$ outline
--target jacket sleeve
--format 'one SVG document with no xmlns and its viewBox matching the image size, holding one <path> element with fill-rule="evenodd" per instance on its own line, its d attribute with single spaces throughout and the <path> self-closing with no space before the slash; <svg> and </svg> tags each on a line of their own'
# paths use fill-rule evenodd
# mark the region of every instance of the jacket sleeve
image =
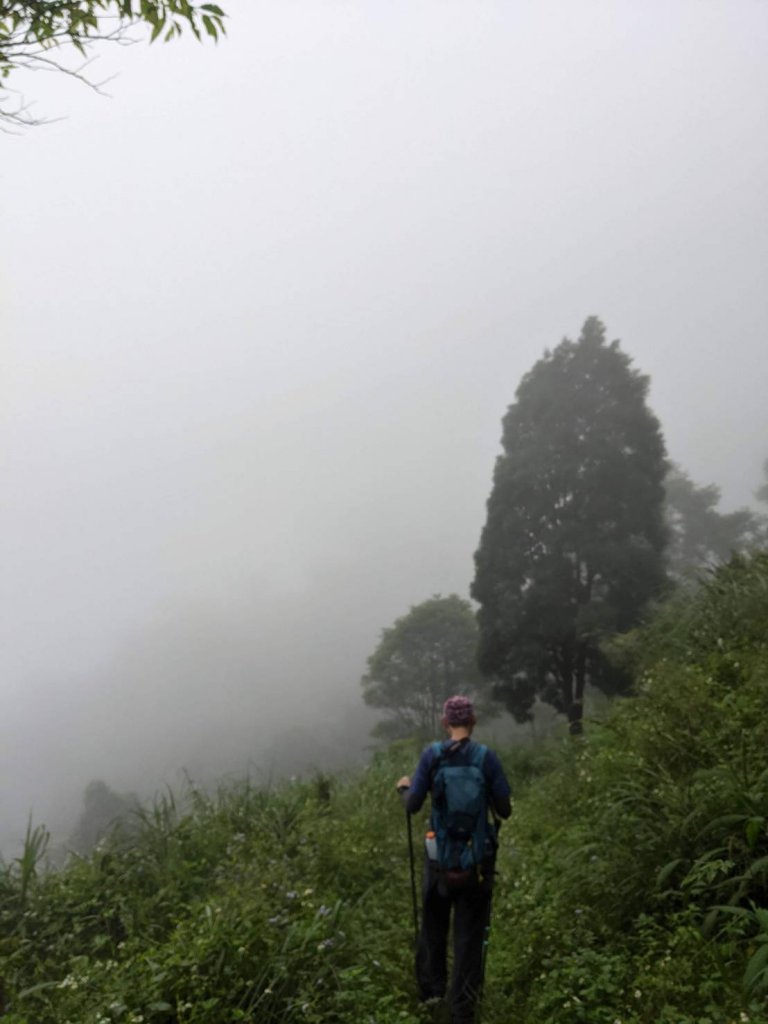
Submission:
<svg viewBox="0 0 768 1024">
<path fill-rule="evenodd" d="M 510 817 L 511 811 L 511 790 L 498 757 L 493 750 L 489 750 L 486 756 L 485 766 L 491 798 L 495 812 L 500 818 L 506 819 Z"/>
<path fill-rule="evenodd" d="M 401 794 L 407 813 L 412 815 L 418 812 L 421 808 L 429 791 L 431 771 L 434 758 L 432 747 L 427 747 L 422 753 L 417 767 L 411 782 L 411 786 Z"/>
</svg>

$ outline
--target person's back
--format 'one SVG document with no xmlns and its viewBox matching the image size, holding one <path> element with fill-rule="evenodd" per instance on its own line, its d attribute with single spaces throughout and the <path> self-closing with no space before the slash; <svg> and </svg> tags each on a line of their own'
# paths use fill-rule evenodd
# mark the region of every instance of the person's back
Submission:
<svg viewBox="0 0 768 1024">
<path fill-rule="evenodd" d="M 497 819 L 493 802 L 488 800 L 493 776 L 484 771 L 489 748 L 470 739 L 432 744 L 431 795 L 431 826 L 435 836 L 436 861 L 444 888 L 455 888 L 468 884 L 490 870 L 497 844 Z"/>
<path fill-rule="evenodd" d="M 489 923 L 496 850 L 496 819 L 510 816 L 510 789 L 496 753 L 470 738 L 476 720 L 470 700 L 457 696 L 445 702 L 442 721 L 450 736 L 446 741 L 429 745 L 422 754 L 412 781 L 405 776 L 396 784 L 410 815 L 419 812 L 428 792 L 432 798 L 431 824 L 435 839 L 433 858 L 425 852 L 422 923 L 416 953 L 416 973 L 421 1000 L 442 999 L 447 987 L 447 940 L 451 910 L 454 916 L 454 971 L 451 995 L 451 1018 L 454 1024 L 472 1024 L 476 1001 L 482 984 L 484 936 Z M 495 822 L 488 820 L 489 811 Z"/>
</svg>

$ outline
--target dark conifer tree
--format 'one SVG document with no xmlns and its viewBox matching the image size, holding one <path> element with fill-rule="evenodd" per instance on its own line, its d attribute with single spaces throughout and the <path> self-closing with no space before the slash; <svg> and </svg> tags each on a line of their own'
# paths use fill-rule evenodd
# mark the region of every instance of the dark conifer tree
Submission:
<svg viewBox="0 0 768 1024">
<path fill-rule="evenodd" d="M 659 594 L 665 585 L 664 548 L 667 537 L 664 519 L 665 446 L 658 421 L 646 404 L 648 378 L 634 369 L 617 341 L 606 343 L 604 325 L 593 316 L 586 321 L 578 342 L 566 340 L 539 361 L 523 379 L 503 421 L 503 454 L 497 459 L 485 526 L 477 553 L 472 596 L 479 602 L 480 670 L 497 681 L 496 694 L 519 720 L 527 719 L 537 695 L 567 716 L 572 733 L 581 733 L 584 688 L 587 681 L 608 692 L 621 692 L 627 680 L 605 660 L 600 648 L 601 636 L 632 628 L 649 599 Z"/>
</svg>

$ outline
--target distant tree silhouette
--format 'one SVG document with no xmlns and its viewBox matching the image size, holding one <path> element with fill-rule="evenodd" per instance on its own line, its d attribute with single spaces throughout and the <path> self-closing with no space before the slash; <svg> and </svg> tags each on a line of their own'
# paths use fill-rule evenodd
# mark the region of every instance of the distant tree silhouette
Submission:
<svg viewBox="0 0 768 1024">
<path fill-rule="evenodd" d="M 117 824 L 128 821 L 132 813 L 137 808 L 137 800 L 132 796 L 120 795 L 108 787 L 106 783 L 100 780 L 93 780 L 86 787 L 83 798 L 84 806 L 68 845 L 78 853 L 86 854 L 93 850 L 97 845 Z"/>
<path fill-rule="evenodd" d="M 461 693 L 477 698 L 477 710 L 486 715 L 498 712 L 489 696 L 489 686 L 477 667 L 476 658 L 478 636 L 476 620 L 470 604 L 455 594 L 444 598 L 438 595 L 414 607 L 390 627 L 383 630 L 380 642 L 368 661 L 368 670 L 361 680 L 365 702 L 373 707 L 387 710 L 389 717 L 374 728 L 373 735 L 390 738 L 433 735 L 437 729 L 443 703 L 450 696 Z"/>
<path fill-rule="evenodd" d="M 733 554 L 741 552 L 760 543 L 764 536 L 766 518 L 745 507 L 726 514 L 717 510 L 721 495 L 720 488 L 713 484 L 698 487 L 679 466 L 672 465 L 665 480 L 666 504 L 666 516 L 670 534 L 668 553 L 669 571 L 676 580 L 692 579 L 706 570 L 728 561 Z"/>
</svg>

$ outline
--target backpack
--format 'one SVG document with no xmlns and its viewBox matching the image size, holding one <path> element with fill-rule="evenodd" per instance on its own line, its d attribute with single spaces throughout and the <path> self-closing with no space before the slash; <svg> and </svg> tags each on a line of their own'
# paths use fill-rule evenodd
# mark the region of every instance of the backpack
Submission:
<svg viewBox="0 0 768 1024">
<path fill-rule="evenodd" d="M 436 835 L 438 866 L 449 886 L 465 885 L 478 876 L 478 870 L 482 864 L 492 858 L 496 847 L 496 830 L 488 819 L 487 785 L 483 767 L 488 748 L 471 740 L 462 751 L 462 764 L 451 764 L 451 755 L 456 749 L 455 745 L 446 747 L 441 743 L 432 744 L 435 757 L 432 780 L 432 827 Z"/>
</svg>

